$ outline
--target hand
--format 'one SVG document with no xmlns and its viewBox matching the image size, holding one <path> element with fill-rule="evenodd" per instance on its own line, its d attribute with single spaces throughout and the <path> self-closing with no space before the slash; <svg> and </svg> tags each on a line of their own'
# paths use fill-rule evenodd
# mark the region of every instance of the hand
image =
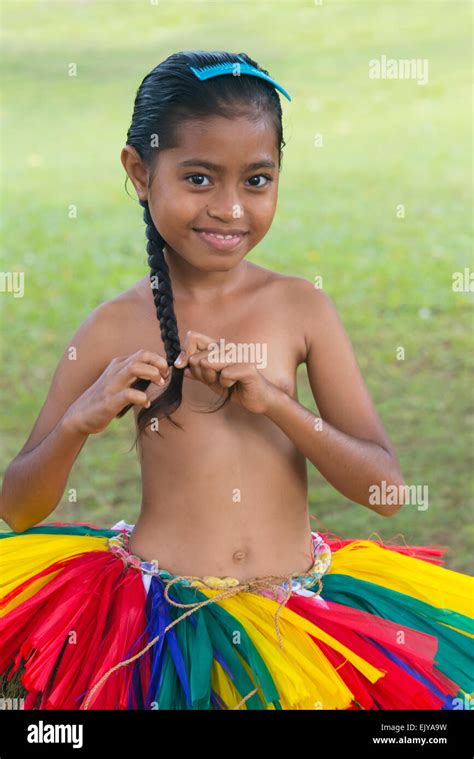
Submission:
<svg viewBox="0 0 474 759">
<path fill-rule="evenodd" d="M 265 413 L 270 404 L 277 389 L 275 385 L 264 378 L 255 365 L 248 363 L 239 363 L 217 362 L 209 358 L 209 345 L 214 346 L 218 341 L 201 333 L 189 331 L 186 336 L 181 354 L 174 362 L 178 369 L 188 365 L 184 372 L 184 376 L 202 382 L 219 395 L 226 395 L 225 389 L 235 385 L 235 389 L 230 398 L 230 402 L 238 403 L 249 411 L 259 414 Z"/>
<path fill-rule="evenodd" d="M 150 405 L 150 400 L 144 391 L 130 386 L 138 380 L 138 384 L 143 388 L 152 382 L 165 390 L 165 381 L 170 373 L 166 359 L 156 353 L 146 350 L 140 350 L 128 356 L 114 358 L 97 381 L 86 390 L 69 408 L 65 416 L 72 427 L 83 434 L 95 434 L 104 430 L 108 425 L 127 404 L 141 405 L 146 408 Z"/>
</svg>

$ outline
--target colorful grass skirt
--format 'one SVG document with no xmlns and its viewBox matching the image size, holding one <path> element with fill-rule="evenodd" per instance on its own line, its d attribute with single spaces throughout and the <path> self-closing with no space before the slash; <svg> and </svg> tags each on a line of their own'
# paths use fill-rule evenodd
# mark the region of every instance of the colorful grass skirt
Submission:
<svg viewBox="0 0 474 759">
<path fill-rule="evenodd" d="M 244 584 L 233 578 L 174 576 L 154 562 L 145 562 L 130 553 L 128 541 L 134 526 L 122 521 L 109 530 L 82 523 L 52 523 L 39 525 L 22 533 L 0 532 L 0 675 L 8 682 L 23 666 L 24 709 L 114 709 L 209 710 L 217 709 L 332 710 L 367 709 L 445 710 L 467 708 L 474 691 L 474 578 L 442 567 L 442 547 L 389 545 L 373 540 L 345 540 L 312 532 L 314 566 L 304 577 L 256 578 Z"/>
</svg>

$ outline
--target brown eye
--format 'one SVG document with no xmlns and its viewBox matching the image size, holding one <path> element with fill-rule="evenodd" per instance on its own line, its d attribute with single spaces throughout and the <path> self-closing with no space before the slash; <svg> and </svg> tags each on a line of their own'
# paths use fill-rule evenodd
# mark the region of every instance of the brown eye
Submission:
<svg viewBox="0 0 474 759">
<path fill-rule="evenodd" d="M 262 175 L 256 175 L 252 177 L 248 180 L 249 182 L 253 180 L 263 178 L 267 180 L 269 182 L 273 181 L 271 176 L 260 174 Z M 263 184 L 253 184 L 250 186 L 258 188 L 266 186 L 267 183 Z"/>
<path fill-rule="evenodd" d="M 201 174 L 192 174 L 194 175 L 190 175 L 185 178 L 187 180 L 196 178 L 201 179 L 205 179 L 209 178 L 205 175 Z M 196 185 L 194 182 L 190 182 L 196 186 L 208 186 L 198 182 Z"/>
</svg>

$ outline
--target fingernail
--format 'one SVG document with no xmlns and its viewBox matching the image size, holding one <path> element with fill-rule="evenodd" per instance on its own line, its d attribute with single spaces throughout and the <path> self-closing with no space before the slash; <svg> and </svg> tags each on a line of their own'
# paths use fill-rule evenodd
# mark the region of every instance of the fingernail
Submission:
<svg viewBox="0 0 474 759">
<path fill-rule="evenodd" d="M 184 354 L 182 351 L 178 356 L 174 363 L 175 365 L 176 366 L 177 366 L 183 362 L 184 358 Z"/>
</svg>

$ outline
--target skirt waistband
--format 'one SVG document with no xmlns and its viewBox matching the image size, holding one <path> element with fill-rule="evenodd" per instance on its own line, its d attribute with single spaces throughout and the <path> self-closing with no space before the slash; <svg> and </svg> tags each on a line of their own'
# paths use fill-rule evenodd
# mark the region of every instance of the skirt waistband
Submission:
<svg viewBox="0 0 474 759">
<path fill-rule="evenodd" d="M 118 523 L 111 529 L 118 529 L 118 534 L 107 539 L 107 547 L 122 559 L 125 565 L 138 570 L 147 575 L 154 575 L 166 580 L 172 580 L 181 583 L 186 586 L 199 588 L 204 587 L 213 589 L 237 587 L 248 583 L 241 583 L 238 578 L 228 576 L 224 577 L 205 576 L 201 578 L 187 578 L 174 575 L 164 568 L 160 568 L 158 560 L 144 561 L 139 556 L 132 554 L 129 547 L 130 539 L 134 526 L 123 521 Z M 292 590 L 303 588 L 309 588 L 317 583 L 328 570 L 332 559 L 332 554 L 329 546 L 318 533 L 312 531 L 313 564 L 307 572 L 302 574 L 290 573 L 286 577 L 291 578 Z M 283 580 L 279 585 L 286 591 L 289 587 L 288 581 Z"/>
</svg>

